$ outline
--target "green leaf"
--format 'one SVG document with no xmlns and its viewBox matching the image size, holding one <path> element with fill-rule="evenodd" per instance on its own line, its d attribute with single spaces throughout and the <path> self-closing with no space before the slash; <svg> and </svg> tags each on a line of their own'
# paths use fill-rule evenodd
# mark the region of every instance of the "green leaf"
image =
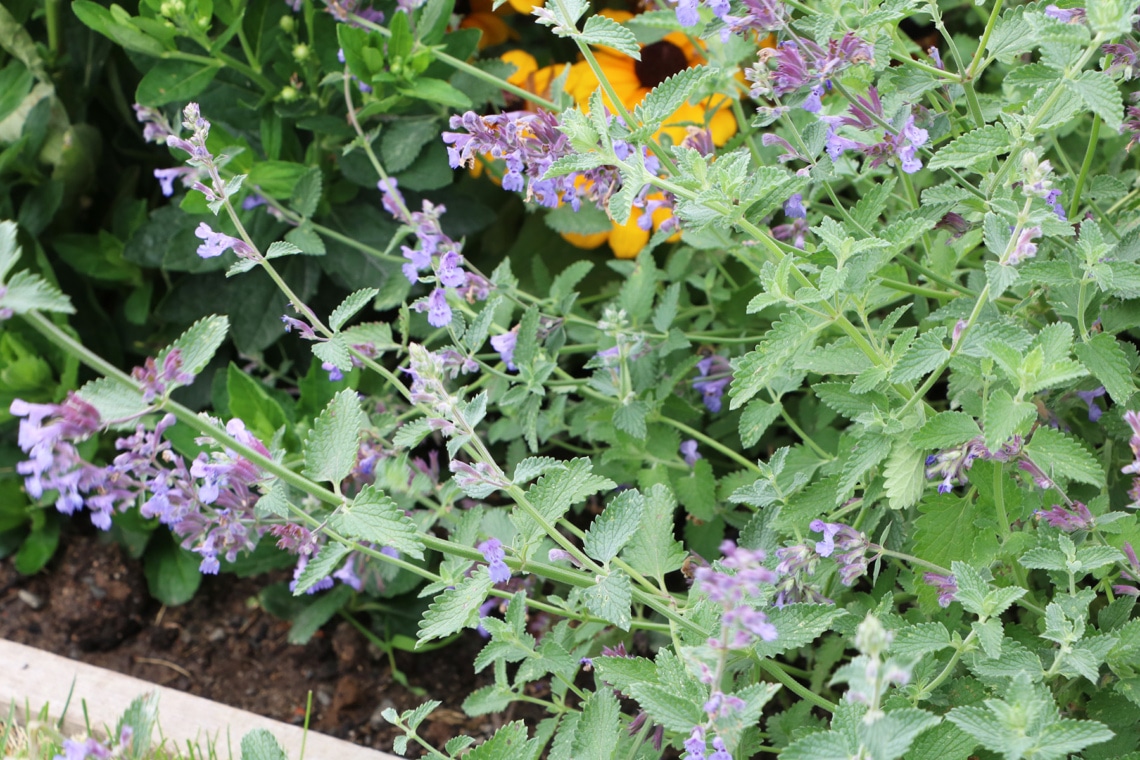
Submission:
<svg viewBox="0 0 1140 760">
<path fill-rule="evenodd" d="M 527 729 L 523 721 L 515 721 L 500 728 L 492 738 L 463 755 L 464 760 L 532 760 L 536 751 L 535 740 L 527 740 Z"/>
<path fill-rule="evenodd" d="M 301 176 L 294 187 L 290 200 L 290 204 L 294 211 L 307 220 L 315 213 L 319 204 L 322 194 L 323 179 L 320 167 L 314 166 Z"/>
<path fill-rule="evenodd" d="M 1012 138 L 1003 124 L 990 124 L 963 134 L 939 149 L 929 163 L 929 168 L 933 170 L 947 168 L 970 168 L 984 161 L 988 161 L 1010 150 L 1012 146 Z"/>
<path fill-rule="evenodd" d="M 645 127 L 633 131 L 632 140 L 643 134 L 647 139 L 683 105 L 687 103 L 696 90 L 705 82 L 711 72 L 707 66 L 698 66 L 685 69 L 662 81 L 635 107 L 633 117 Z"/>
<path fill-rule="evenodd" d="M 974 543 L 980 532 L 974 522 L 975 518 L 973 500 L 959 497 L 951 494 L 933 496 L 920 502 L 917 508 L 921 514 L 915 521 L 915 544 L 913 553 L 924 560 L 946 568 L 955 560 L 967 560 L 973 556 Z"/>
<path fill-rule="evenodd" d="M 361 431 L 368 419 L 361 408 L 359 399 L 355 390 L 345 389 L 337 393 L 315 422 L 305 442 L 304 453 L 304 474 L 314 480 L 330 482 L 338 484 L 350 473 L 356 462 Z"/>
<path fill-rule="evenodd" d="M 295 596 L 300 596 L 332 573 L 350 552 L 348 547 L 339 543 L 328 543 L 321 547 L 315 557 L 310 558 L 297 580 L 297 584 L 293 592 Z"/>
<path fill-rule="evenodd" d="M 596 616 L 611 623 L 623 631 L 628 631 L 631 625 L 630 605 L 632 597 L 632 588 L 629 576 L 619 569 L 613 568 L 608 575 L 598 577 L 595 584 L 583 590 L 582 596 L 587 608 Z"/>
<path fill-rule="evenodd" d="M 1104 385 L 1109 395 L 1116 404 L 1125 404 L 1136 389 L 1129 363 L 1124 351 L 1114 337 L 1105 333 L 1098 333 L 1085 342 L 1075 346 L 1074 351 L 1083 366 Z"/>
<path fill-rule="evenodd" d="M 640 46 L 635 35 L 631 30 L 606 16 L 594 15 L 587 20 L 579 39 L 591 45 L 608 47 L 618 51 L 636 60 L 641 61 Z"/>
<path fill-rule="evenodd" d="M 1111 76 L 1104 72 L 1088 70 L 1075 79 L 1066 79 L 1065 82 L 1071 94 L 1083 102 L 1087 108 L 1102 119 L 1106 127 L 1114 132 L 1119 132 L 1123 122 L 1123 104 L 1120 89 Z"/>
<path fill-rule="evenodd" d="M 843 470 L 836 498 L 837 505 L 847 499 L 858 484 L 869 471 L 885 459 L 890 454 L 892 443 L 890 437 L 886 436 L 867 434 L 857 441 L 854 448 L 843 464 Z"/>
<path fill-rule="evenodd" d="M 229 407 L 232 415 L 241 419 L 254 434 L 263 441 L 272 440 L 277 431 L 286 426 L 288 422 L 286 415 L 280 404 L 270 396 L 263 385 L 231 363 L 226 372 L 226 388 L 229 399 Z"/>
<path fill-rule="evenodd" d="M 1038 427 L 1025 449 L 1032 461 L 1036 464 L 1052 479 L 1074 481 L 1101 487 L 1105 481 L 1105 473 L 1099 461 L 1076 440 L 1057 430 L 1047 427 Z"/>
<path fill-rule="evenodd" d="M 111 378 L 99 378 L 84 385 L 77 393 L 79 397 L 96 408 L 102 421 L 106 422 L 112 420 L 127 421 L 113 427 L 133 429 L 137 423 L 137 417 L 146 412 L 148 406 L 143 402 L 141 393 L 135 389 Z"/>
<path fill-rule="evenodd" d="M 309 597 L 312 601 L 292 618 L 287 640 L 290 644 L 299 645 L 307 644 L 320 628 L 328 622 L 353 597 L 353 590 L 350 586 L 339 584 L 332 589 L 315 597 Z"/>
<path fill-rule="evenodd" d="M 395 121 L 386 126 L 381 134 L 380 149 L 383 164 L 389 174 L 401 172 L 411 166 L 426 145 L 434 139 L 438 133 L 439 126 L 435 119 L 410 119 Z"/>
<path fill-rule="evenodd" d="M 188 602 L 195 594 L 201 582 L 201 575 L 199 568 L 202 557 L 177 545 L 165 530 L 152 539 L 146 553 L 144 563 L 144 572 L 150 594 L 167 606 L 177 606 Z"/>
<path fill-rule="evenodd" d="M 949 357 L 949 350 L 942 345 L 947 331 L 945 327 L 937 327 L 920 335 L 896 363 L 891 374 L 892 382 L 903 383 L 913 381 L 939 368 Z"/>
<path fill-rule="evenodd" d="M 573 744 L 573 757 L 577 760 L 611 760 L 620 738 L 619 731 L 619 719 L 620 709 L 612 690 L 602 688 L 590 694 L 582 708 L 582 714 L 578 723 Z"/>
<path fill-rule="evenodd" d="M 651 683 L 657 680 L 657 672 L 656 665 L 645 657 L 631 657 L 601 656 L 592 659 L 599 680 L 611 685 L 616 689 L 624 693 L 629 693 L 632 686 L 639 683 Z"/>
<path fill-rule="evenodd" d="M 915 446 L 910 440 L 900 437 L 895 440 L 883 471 L 884 479 L 884 486 L 890 508 L 897 510 L 906 509 L 916 504 L 921 497 L 925 487 L 925 456 L 923 450 Z"/>
<path fill-rule="evenodd" d="M 551 470 L 527 490 L 527 498 L 539 513 L 549 522 L 554 522 L 561 518 L 572 505 L 601 490 L 609 490 L 617 486 L 611 479 L 593 474 L 591 460 L 580 457 L 563 463 L 562 467 Z M 511 516 L 522 535 L 529 539 L 537 536 L 541 529 L 529 516 L 520 511 L 515 511 Z"/>
<path fill-rule="evenodd" d="M 890 646 L 891 653 L 903 659 L 917 660 L 929 654 L 951 646 L 950 634 L 943 623 L 933 622 L 907 626 L 895 632 L 895 637 Z"/>
<path fill-rule="evenodd" d="M 141 760 L 150 754 L 153 731 L 157 721 L 159 696 L 157 692 L 150 693 L 136 698 L 132 701 L 117 723 L 114 736 L 121 737 L 125 727 L 131 728 L 131 737 L 127 744 L 122 747 L 120 757 L 130 760 Z"/>
<path fill-rule="evenodd" d="M 139 84 L 136 93 L 136 101 L 141 105 L 151 107 L 159 107 L 173 102 L 184 103 L 193 99 L 207 88 L 221 69 L 220 65 L 203 66 L 198 63 L 179 60 L 160 60 L 149 67 Z"/>
<path fill-rule="evenodd" d="M 844 610 L 827 605 L 807 604 L 791 604 L 780 608 L 771 608 L 766 611 L 770 621 L 777 629 L 777 638 L 772 641 L 758 641 L 754 648 L 756 655 L 760 657 L 772 657 L 783 652 L 804 646 L 812 642 L 829 629 L 836 620 L 848 613 Z"/>
<path fill-rule="evenodd" d="M 613 422 L 616 428 L 639 440 L 645 440 L 648 431 L 646 421 L 649 409 L 645 402 L 635 399 L 626 404 L 617 406 L 613 414 Z"/>
<path fill-rule="evenodd" d="M 976 421 L 969 415 L 962 412 L 951 411 L 940 413 L 928 420 L 918 432 L 913 435 L 911 441 L 914 446 L 922 450 L 949 448 L 966 442 L 980 435 L 981 431 Z"/>
<path fill-rule="evenodd" d="M 19 107 L 31 90 L 35 80 L 34 76 L 30 70 L 20 62 L 12 60 L 0 72 L 0 122 L 3 121 Z"/>
<path fill-rule="evenodd" d="M 8 274 L 20 258 L 21 250 L 17 243 L 18 225 L 13 221 L 0 221 L 0 281 L 6 280 Z"/>
<path fill-rule="evenodd" d="M 1036 407 L 1031 403 L 1023 401 L 1015 401 L 1006 389 L 998 389 L 991 394 L 985 405 L 984 414 L 985 447 L 994 452 L 1016 433 L 1025 431 L 1029 422 L 1036 416 Z"/>
<path fill-rule="evenodd" d="M 160 41 L 142 31 L 132 23 L 119 6 L 113 4 L 112 8 L 119 10 L 123 18 L 117 17 L 108 9 L 91 0 L 75 0 L 71 6 L 72 11 L 82 23 L 128 50 L 156 57 L 163 54 L 167 48 Z"/>
<path fill-rule="evenodd" d="M 589 556 L 603 563 L 607 563 L 616 556 L 640 528 L 644 507 L 644 497 L 636 490 L 627 490 L 612 499 L 603 512 L 592 523 L 584 539 L 583 546 Z"/>
<path fill-rule="evenodd" d="M 400 93 L 411 98 L 438 103 L 459 110 L 471 109 L 472 105 L 471 100 L 462 92 L 443 80 L 425 77 L 415 79 L 414 87 L 400 88 Z"/>
<path fill-rule="evenodd" d="M 551 229 L 561 234 L 591 235 L 611 231 L 612 223 L 604 211 L 591 204 L 583 204 L 577 212 L 567 203 L 548 212 L 544 216 L 544 222 Z M 590 268 L 594 265 L 590 262 L 576 262 L 576 264 L 587 264 Z M 558 176 L 548 171 L 547 177 Z M 555 298 L 555 303 L 562 299 Z"/>
<path fill-rule="evenodd" d="M 709 461 L 703 458 L 696 461 L 687 473 L 679 474 L 674 472 L 671 482 L 678 498 L 682 503 L 686 511 L 698 519 L 706 522 L 715 519 L 717 510 L 716 479 Z"/>
<path fill-rule="evenodd" d="M 389 547 L 418 559 L 422 559 L 424 546 L 414 523 L 395 502 L 374 485 L 367 485 L 354 499 L 352 504 L 341 508 L 331 519 L 332 527 L 345 537 Z"/>
<path fill-rule="evenodd" d="M 674 536 L 674 517 L 677 504 L 667 486 L 656 483 L 646 492 L 641 527 L 634 535 L 623 551 L 623 557 L 638 571 L 651 577 L 658 578 L 681 567 L 688 555 L 683 546 Z"/>
<path fill-rule="evenodd" d="M 171 350 L 178 349 L 181 354 L 181 366 L 183 371 L 193 375 L 199 375 L 210 362 L 228 334 L 229 322 L 225 315 L 210 315 L 197 321 L 169 346 L 158 354 L 156 361 L 160 367 Z"/>
<path fill-rule="evenodd" d="M 782 409 L 780 402 L 771 403 L 758 399 L 754 399 L 748 403 L 741 415 L 738 425 L 738 431 L 744 448 L 750 448 L 756 444 L 770 425 L 779 417 Z"/>
<path fill-rule="evenodd" d="M 419 625 L 418 646 L 437 638 L 444 638 L 466 627 L 475 627 L 479 621 L 478 609 L 485 599 L 493 584 L 487 572 L 480 571 L 466 578 L 453 588 L 446 590 L 436 598 L 425 613 Z"/>
<path fill-rule="evenodd" d="M 1130 0 L 1089 0 L 1086 7 L 1088 25 L 1094 32 L 1108 35 L 1110 39 L 1128 34 L 1131 30 L 1134 14 L 1136 10 L 1135 6 L 1131 5 Z"/>
<path fill-rule="evenodd" d="M 365 288 L 354 292 L 344 299 L 332 313 L 329 319 L 329 325 L 333 331 L 340 331 L 344 324 L 354 316 L 378 295 L 379 291 L 377 288 Z"/>
<path fill-rule="evenodd" d="M 23 314 L 34 310 L 73 314 L 75 310 L 69 298 L 42 277 L 26 271 L 18 271 L 7 281 L 6 289 L 0 297 L 0 307 L 11 309 L 14 314 Z"/>
<path fill-rule="evenodd" d="M 303 164 L 285 161 L 259 161 L 254 164 L 250 170 L 247 179 L 249 185 L 257 187 L 262 194 L 278 200 L 287 200 L 291 198 L 298 183 L 309 171 L 310 167 Z"/>
<path fill-rule="evenodd" d="M 654 723 L 664 726 L 667 730 L 687 734 L 691 731 L 693 726 L 703 723 L 706 716 L 697 700 L 703 702 L 704 696 L 697 694 L 676 693 L 667 688 L 653 683 L 642 682 L 633 684 L 629 690 L 630 694 L 648 714 Z"/>
<path fill-rule="evenodd" d="M 267 729 L 254 729 L 243 736 L 241 743 L 241 760 L 287 760 L 287 756 L 278 742 Z"/>
<path fill-rule="evenodd" d="M 59 543 L 60 531 L 60 521 L 49 516 L 41 525 L 33 529 L 24 539 L 14 558 L 13 563 L 16 570 L 23 575 L 29 575 L 39 572 L 54 555 Z M 194 571 L 197 576 L 196 565 Z"/>
</svg>

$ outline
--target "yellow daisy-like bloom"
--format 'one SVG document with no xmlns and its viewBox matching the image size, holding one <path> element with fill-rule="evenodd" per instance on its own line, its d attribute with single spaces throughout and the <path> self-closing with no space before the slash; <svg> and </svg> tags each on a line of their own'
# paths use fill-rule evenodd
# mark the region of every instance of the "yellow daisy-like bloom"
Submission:
<svg viewBox="0 0 1140 760">
<path fill-rule="evenodd" d="M 498 11 L 493 10 L 494 0 L 461 0 L 456 6 L 456 12 L 463 15 L 459 25 L 461 29 L 476 28 L 483 32 L 478 44 L 480 50 L 502 44 L 510 40 L 519 38 L 517 32 L 505 23 L 500 16 L 503 11 L 508 12 L 512 9 L 508 6 L 501 7 Z"/>
<path fill-rule="evenodd" d="M 674 31 L 658 42 L 641 46 L 641 61 L 636 60 L 610 48 L 598 48 L 595 57 L 622 104 L 630 111 L 637 106 L 653 88 L 666 79 L 684 70 L 704 63 L 704 58 L 684 34 Z M 738 124 L 731 110 L 731 101 L 726 95 L 714 95 L 696 104 L 684 103 L 665 123 L 657 135 L 668 135 L 676 145 L 681 143 L 687 135 L 687 125 L 708 128 L 715 145 L 722 146 L 736 133 Z M 589 98 L 601 83 L 585 61 L 574 64 L 565 87 L 582 110 L 588 109 Z M 599 13 L 621 24 L 634 16 L 626 11 L 604 10 Z M 613 105 L 603 89 L 604 101 L 612 111 Z"/>
</svg>

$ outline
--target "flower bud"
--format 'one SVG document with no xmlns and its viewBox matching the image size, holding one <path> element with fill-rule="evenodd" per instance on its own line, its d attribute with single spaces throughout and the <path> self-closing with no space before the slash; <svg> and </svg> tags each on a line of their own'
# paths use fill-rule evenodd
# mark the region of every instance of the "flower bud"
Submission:
<svg viewBox="0 0 1140 760">
<path fill-rule="evenodd" d="M 285 15 L 280 18 L 279 25 L 282 31 L 288 34 L 292 34 L 295 29 L 295 22 L 292 16 Z"/>
</svg>

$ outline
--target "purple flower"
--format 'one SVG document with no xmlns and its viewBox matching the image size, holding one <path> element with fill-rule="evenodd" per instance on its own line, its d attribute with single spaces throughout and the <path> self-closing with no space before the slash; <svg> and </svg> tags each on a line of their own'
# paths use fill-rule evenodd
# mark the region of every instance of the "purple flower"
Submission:
<svg viewBox="0 0 1140 760">
<path fill-rule="evenodd" d="M 1062 221 L 1067 221 L 1067 216 L 1064 208 L 1060 200 L 1062 193 L 1060 189 L 1051 189 L 1045 193 L 1044 198 L 1045 202 L 1051 206 L 1056 216 Z"/>
<path fill-rule="evenodd" d="M 343 372 L 335 365 L 329 362 L 322 362 L 321 368 L 328 373 L 328 378 L 330 382 L 338 382 L 343 380 L 344 378 Z"/>
<path fill-rule="evenodd" d="M 772 641 L 777 635 L 775 627 L 769 623 L 766 614 L 750 606 L 749 601 L 761 595 L 760 584 L 774 584 L 778 579 L 775 573 L 763 566 L 764 552 L 741 548 L 731 541 L 724 541 L 720 547 L 723 557 L 720 563 L 724 570 L 718 571 L 708 567 L 699 567 L 694 574 L 694 588 L 706 594 L 711 601 L 720 605 L 723 609 L 720 638 L 710 637 L 708 645 L 717 649 L 743 649 L 757 639 Z"/>
<path fill-rule="evenodd" d="M 775 585 L 777 594 L 773 603 L 779 609 L 788 604 L 805 602 L 816 603 L 833 603 L 825 597 L 807 580 L 814 576 L 820 557 L 811 547 L 804 545 L 779 548 L 775 553 L 778 560 L 775 571 L 779 577 Z"/>
<path fill-rule="evenodd" d="M 801 193 L 795 193 L 788 199 L 784 205 L 784 215 L 790 218 L 806 218 L 806 211 L 802 203 L 803 199 Z"/>
<path fill-rule="evenodd" d="M 682 760 L 705 760 L 706 741 L 703 727 L 699 726 L 694 726 L 689 738 L 684 741 L 684 748 L 687 754 Z"/>
<path fill-rule="evenodd" d="M 1140 562 L 1132 546 L 1129 542 L 1125 542 L 1122 548 L 1130 568 L 1121 572 L 1121 579 L 1134 584 L 1140 583 Z M 1122 584 L 1113 586 L 1113 591 L 1118 594 L 1140 597 L 1140 590 L 1135 586 Z"/>
<path fill-rule="evenodd" d="M 452 318 L 452 312 L 447 300 L 445 291 L 441 288 L 435 288 L 427 298 L 416 303 L 413 308 L 418 312 L 428 311 L 428 321 L 431 326 L 438 328 L 444 327 L 450 323 Z"/>
<path fill-rule="evenodd" d="M 696 25 L 700 20 L 697 0 L 679 0 L 675 10 L 677 21 L 684 27 L 691 27 Z"/>
<path fill-rule="evenodd" d="M 928 572 L 922 576 L 924 582 L 933 587 L 938 591 L 938 605 L 944 608 L 948 606 L 954 599 L 958 591 L 955 577 L 952 575 L 944 575 Z"/>
<path fill-rule="evenodd" d="M 687 439 L 680 444 L 680 453 L 685 462 L 691 467 L 695 467 L 696 462 L 703 457 L 698 450 L 698 445 L 696 439 Z"/>
<path fill-rule="evenodd" d="M 142 367 L 137 367 L 132 370 L 131 377 L 140 383 L 143 393 L 143 399 L 145 403 L 152 403 L 156 398 L 163 397 L 171 390 L 171 386 L 185 386 L 191 384 L 194 379 L 194 375 L 182 371 L 182 353 L 180 348 L 172 348 L 164 358 L 163 366 L 160 371 L 153 357 L 147 357 Z"/>
<path fill-rule="evenodd" d="M 707 409 L 711 412 L 716 413 L 722 409 L 722 395 L 732 379 L 732 369 L 727 359 L 717 354 L 713 354 L 699 361 L 697 367 L 700 377 L 692 382 L 693 388 L 702 394 L 702 399 Z"/>
<path fill-rule="evenodd" d="M 846 586 L 852 586 L 858 578 L 865 574 L 869 563 L 866 556 L 870 543 L 864 534 L 844 524 L 828 523 L 815 519 L 809 526 L 812 531 L 822 533 L 824 538 L 816 544 L 816 552 L 823 557 L 833 556 L 838 565 L 841 582 Z"/>
<path fill-rule="evenodd" d="M 714 753 L 708 757 L 708 760 L 733 760 L 732 756 L 727 750 L 723 740 L 719 737 L 715 737 L 712 742 Z"/>
<path fill-rule="evenodd" d="M 144 125 L 143 137 L 146 142 L 153 142 L 159 144 L 165 143 L 168 137 L 173 134 L 173 129 L 166 117 L 158 110 L 140 105 L 136 103 L 133 106 L 138 121 Z"/>
<path fill-rule="evenodd" d="M 226 250 L 233 249 L 238 256 L 249 257 L 253 252 L 251 248 L 241 240 L 213 230 L 203 221 L 195 230 L 195 236 L 204 241 L 197 249 L 197 254 L 203 258 L 212 258 L 222 255 Z"/>
<path fill-rule="evenodd" d="M 1078 391 L 1076 395 L 1087 404 L 1088 412 L 1088 418 L 1090 422 L 1096 422 L 1101 418 L 1103 411 L 1094 400 L 1105 395 L 1106 391 L 1104 385 L 1089 391 Z"/>
<path fill-rule="evenodd" d="M 494 583 L 503 583 L 511 579 L 511 571 L 504 561 L 505 552 L 499 539 L 491 538 L 479 544 L 477 548 L 483 555 L 488 564 L 488 570 L 489 576 Z"/>
<path fill-rule="evenodd" d="M 1009 254 L 1008 259 L 1004 262 L 1011 266 L 1017 266 L 1023 259 L 1034 257 L 1037 252 L 1037 247 L 1033 240 L 1041 236 L 1042 232 L 1041 227 L 1030 227 L 1024 229 L 1020 232 L 1013 250 Z"/>
<path fill-rule="evenodd" d="M 1018 463 L 1018 469 L 1030 475 L 1036 486 L 1046 490 L 1050 489 L 1054 486 L 1054 482 L 1038 465 L 1028 458 L 1022 458 Z"/>
<path fill-rule="evenodd" d="M 437 275 L 441 284 L 445 286 L 458 288 L 466 285 L 467 273 L 462 269 L 463 257 L 454 250 L 449 250 L 440 257 Z"/>
<path fill-rule="evenodd" d="M 499 353 L 501 359 L 505 364 L 508 370 L 515 371 L 518 369 L 513 360 L 514 352 L 517 344 L 518 332 L 517 334 L 518 326 L 509 331 L 500 335 L 492 336 L 490 339 L 491 346 Z"/>
<path fill-rule="evenodd" d="M 154 170 L 154 176 L 159 181 L 162 194 L 166 197 L 171 197 L 174 192 L 173 182 L 180 177 L 197 177 L 197 172 L 189 167 L 174 167 L 176 168 L 160 169 Z"/>
<path fill-rule="evenodd" d="M 1080 23 L 1084 20 L 1086 13 L 1085 8 L 1079 8 L 1063 9 L 1054 4 L 1046 5 L 1045 12 L 1046 16 L 1066 24 Z"/>
<path fill-rule="evenodd" d="M 1039 510 L 1035 513 L 1038 519 L 1043 519 L 1051 526 L 1067 533 L 1071 533 L 1078 530 L 1089 530 L 1095 526 L 1095 518 L 1083 502 L 1074 501 L 1071 510 L 1059 505 L 1055 505 L 1049 510 Z"/>
</svg>

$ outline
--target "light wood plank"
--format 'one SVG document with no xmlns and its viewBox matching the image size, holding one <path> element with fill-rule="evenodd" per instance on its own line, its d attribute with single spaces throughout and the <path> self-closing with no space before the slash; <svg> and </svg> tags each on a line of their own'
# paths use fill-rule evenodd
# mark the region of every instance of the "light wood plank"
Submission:
<svg viewBox="0 0 1140 760">
<path fill-rule="evenodd" d="M 81 700 L 85 700 L 92 727 L 113 726 L 133 699 L 152 691 L 159 693 L 159 723 L 163 736 L 184 748 L 189 740 L 204 748 L 215 738 L 219 758 L 229 758 L 228 746 L 232 746 L 235 760 L 239 755 L 240 738 L 251 729 L 265 728 L 273 734 L 292 760 L 300 758 L 303 732 L 301 728 L 240 710 L 176 690 L 0 639 L 0 716 L 7 716 L 13 703 L 22 720 L 25 702 L 35 712 L 47 704 L 53 720 L 58 718 L 74 682 L 74 692 L 64 726 L 64 733 L 70 735 L 82 732 L 84 727 Z M 395 756 L 366 748 L 309 730 L 303 760 L 398 760 Z"/>
</svg>

